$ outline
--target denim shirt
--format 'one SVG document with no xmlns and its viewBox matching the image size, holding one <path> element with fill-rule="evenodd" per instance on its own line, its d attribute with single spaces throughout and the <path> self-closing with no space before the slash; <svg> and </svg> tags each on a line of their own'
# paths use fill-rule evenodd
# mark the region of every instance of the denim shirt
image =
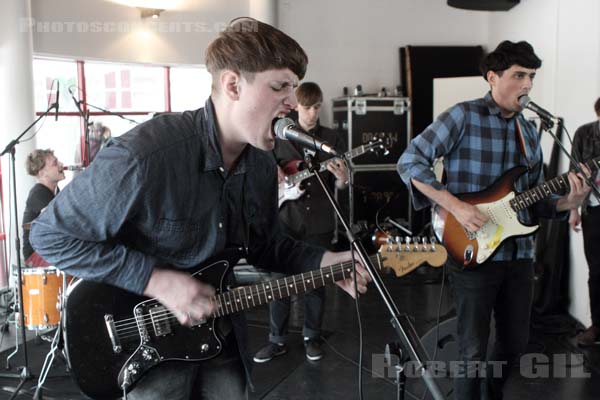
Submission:
<svg viewBox="0 0 600 400">
<path fill-rule="evenodd" d="M 276 165 L 271 154 L 247 145 L 233 171 L 225 171 L 220 149 L 212 102 L 209 98 L 204 108 L 179 114 L 164 114 L 138 126 L 122 136 L 111 140 L 90 166 L 62 191 L 33 224 L 30 236 L 34 249 L 47 261 L 69 274 L 83 279 L 103 282 L 140 294 L 144 291 L 153 268 L 168 265 L 180 269 L 191 268 L 229 247 L 240 246 L 247 248 L 246 258 L 253 265 L 286 273 L 295 273 L 318 268 L 324 249 L 298 242 L 281 233 L 278 221 Z"/>
</svg>

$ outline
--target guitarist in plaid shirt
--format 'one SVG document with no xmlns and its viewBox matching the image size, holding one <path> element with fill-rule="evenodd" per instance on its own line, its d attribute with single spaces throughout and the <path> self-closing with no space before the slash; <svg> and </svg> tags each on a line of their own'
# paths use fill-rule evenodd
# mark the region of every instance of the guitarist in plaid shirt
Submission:
<svg viewBox="0 0 600 400">
<path fill-rule="evenodd" d="M 482 77 L 490 84 L 490 91 L 482 98 L 457 104 L 442 114 L 418 136 L 414 138 L 398 161 L 398 172 L 410 190 L 415 208 L 419 209 L 436 204 L 449 211 L 466 230 L 476 233 L 489 219 L 475 206 L 459 199 L 453 194 L 479 192 L 485 189 L 510 168 L 521 165 L 527 165 L 529 170 L 516 181 L 516 190 L 521 191 L 537 186 L 544 181 L 542 153 L 536 128 L 523 117 L 518 98 L 529 93 L 541 62 L 529 43 L 504 41 L 481 62 Z M 450 275 L 457 315 L 457 327 L 460 368 L 455 373 L 454 395 L 456 399 L 502 399 L 502 388 L 510 368 L 525 350 L 528 342 L 530 315 L 533 293 L 533 236 L 506 239 L 492 257 L 476 267 L 465 269 L 453 262 L 449 263 Z M 590 190 L 581 176 L 569 173 L 570 192 L 562 197 L 552 197 L 526 210 L 521 217 L 527 223 L 539 217 L 566 218 L 568 210 L 579 206 Z M 480 363 L 486 361 L 492 312 L 496 321 L 496 342 L 486 371 Z M 444 156 L 444 166 L 447 179 L 445 185 L 435 180 L 432 168 L 434 160 Z"/>
</svg>

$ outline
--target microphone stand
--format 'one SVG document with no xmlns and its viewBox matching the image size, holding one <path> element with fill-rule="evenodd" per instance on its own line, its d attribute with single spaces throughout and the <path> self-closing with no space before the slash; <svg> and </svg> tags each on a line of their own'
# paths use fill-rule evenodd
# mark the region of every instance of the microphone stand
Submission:
<svg viewBox="0 0 600 400">
<path fill-rule="evenodd" d="M 82 163 L 87 167 L 91 161 L 90 158 L 90 145 L 89 141 L 90 133 L 90 128 L 91 124 L 89 121 L 90 115 L 89 108 L 93 108 L 95 109 L 111 115 L 116 116 L 127 121 L 137 124 L 139 124 L 139 122 L 119 114 L 103 108 L 93 105 L 82 100 L 78 100 L 71 94 L 73 100 L 81 117 L 83 118 L 85 126 L 85 135 L 84 139 L 85 149 L 85 159 L 88 163 Z M 81 106 L 83 104 L 87 107 L 84 113 L 84 111 Z"/>
<path fill-rule="evenodd" d="M 11 158 L 12 172 L 11 176 L 13 185 L 13 199 L 15 227 L 15 243 L 17 266 L 17 292 L 19 299 L 19 313 L 21 329 L 21 336 L 24 359 L 24 364 L 20 374 L 6 373 L 0 373 L 0 378 L 16 378 L 21 380 L 9 400 L 13 400 L 19 393 L 24 384 L 33 377 L 30 371 L 29 366 L 25 328 L 25 315 L 23 302 L 22 281 L 21 249 L 17 201 L 15 158 L 16 151 L 16 147 L 20 142 L 20 140 L 33 126 L 54 109 L 58 110 L 58 99 L 16 138 L 11 141 L 0 154 L 0 157 L 10 152 Z"/>
<path fill-rule="evenodd" d="M 83 156 L 82 165 L 85 167 L 89 166 L 90 160 L 90 156 L 89 135 L 90 131 L 89 112 L 89 108 L 85 111 L 80 107 L 85 102 L 81 100 L 76 100 L 69 88 L 69 91 L 79 113 L 84 122 L 85 127 L 84 140 L 84 152 Z"/>
<path fill-rule="evenodd" d="M 362 264 L 368 272 L 381 297 L 389 311 L 391 318 L 390 322 L 405 349 L 407 354 L 415 363 L 415 371 L 419 372 L 426 386 L 435 400 L 441 400 L 445 399 L 433 377 L 425 364 L 428 360 L 424 347 L 410 320 L 406 314 L 401 314 L 384 284 L 380 276 L 362 245 L 357 239 L 353 233 L 348 222 L 343 215 L 339 205 L 333 197 L 319 172 L 319 163 L 308 153 L 305 158 L 308 168 L 316 177 L 328 199 L 334 209 L 346 232 L 347 238 Z"/>
<path fill-rule="evenodd" d="M 548 132 L 560 149 L 569 159 L 573 168 L 583 176 L 585 181 L 591 188 L 596 199 L 600 202 L 600 191 L 597 184 L 591 179 L 586 175 L 578 161 L 568 152 L 564 146 L 561 141 L 555 134 L 552 130 L 553 124 L 551 123 L 553 122 L 541 117 L 541 130 Z M 564 121 L 561 116 L 558 120 L 557 130 L 558 129 L 562 130 L 564 126 Z"/>
</svg>

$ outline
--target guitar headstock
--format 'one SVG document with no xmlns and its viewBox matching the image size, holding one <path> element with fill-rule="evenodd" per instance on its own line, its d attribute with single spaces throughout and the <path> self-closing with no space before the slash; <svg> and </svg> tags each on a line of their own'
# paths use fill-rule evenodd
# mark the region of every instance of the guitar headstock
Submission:
<svg viewBox="0 0 600 400">
<path fill-rule="evenodd" d="M 364 145 L 364 148 L 365 152 L 367 151 L 375 153 L 379 156 L 384 156 L 389 154 L 389 151 L 384 142 L 382 138 L 377 139 L 369 141 L 369 143 Z"/>
<path fill-rule="evenodd" d="M 428 244 L 426 238 L 412 238 L 407 237 L 405 244 L 398 240 L 394 243 L 389 243 L 382 245 L 379 251 L 383 267 L 392 269 L 397 277 L 404 276 L 426 262 L 433 267 L 439 267 L 443 265 L 447 258 L 447 252 L 444 246 L 434 241 Z"/>
</svg>

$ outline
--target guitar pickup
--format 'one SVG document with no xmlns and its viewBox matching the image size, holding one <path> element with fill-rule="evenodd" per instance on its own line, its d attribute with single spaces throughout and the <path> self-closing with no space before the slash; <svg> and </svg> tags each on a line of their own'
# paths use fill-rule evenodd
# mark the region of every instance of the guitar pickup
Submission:
<svg viewBox="0 0 600 400">
<path fill-rule="evenodd" d="M 168 335 L 172 333 L 171 325 L 168 318 L 169 312 L 164 306 L 159 305 L 154 307 L 149 310 L 149 314 L 152 322 L 152 326 L 154 331 L 155 336 L 164 336 Z"/>
</svg>

